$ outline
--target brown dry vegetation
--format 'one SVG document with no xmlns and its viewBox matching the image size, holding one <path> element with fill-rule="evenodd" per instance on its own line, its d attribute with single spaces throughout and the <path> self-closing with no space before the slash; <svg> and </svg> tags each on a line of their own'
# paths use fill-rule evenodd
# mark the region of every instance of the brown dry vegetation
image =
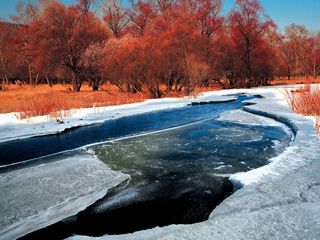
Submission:
<svg viewBox="0 0 320 240">
<path fill-rule="evenodd" d="M 316 78 L 316 79 L 312 77 L 304 78 L 306 77 L 297 77 L 290 79 L 290 80 L 286 78 L 277 78 L 271 81 L 271 84 L 274 85 L 284 85 L 301 84 L 307 84 L 320 83 L 320 77 Z"/>
<path fill-rule="evenodd" d="M 57 118 L 66 117 L 73 113 L 72 111 L 64 112 L 64 110 L 68 110 L 81 108 L 92 107 L 108 106 L 132 103 L 141 102 L 150 98 L 147 91 L 133 94 L 125 92 L 120 92 L 118 88 L 109 83 L 102 86 L 99 91 L 94 92 L 87 84 L 84 85 L 81 92 L 70 91 L 71 85 L 65 84 L 57 84 L 50 87 L 45 84 L 33 86 L 27 85 L 10 85 L 6 91 L 0 91 L 0 113 L 19 112 L 19 118 L 26 118 L 34 116 L 50 115 L 51 118 Z M 272 85 L 287 84 L 306 84 L 305 87 L 297 91 L 286 91 L 289 104 L 294 111 L 306 115 L 320 116 L 320 90 L 311 93 L 307 87 L 309 83 L 320 83 L 320 78 L 315 79 L 311 78 L 297 78 L 289 80 L 273 80 Z M 193 94 L 195 96 L 202 92 L 222 89 L 217 86 L 209 87 L 197 87 Z M 183 97 L 184 93 L 168 92 L 163 97 Z M 165 85 L 161 87 L 165 90 Z"/>
<path fill-rule="evenodd" d="M 93 92 L 89 86 L 85 85 L 82 92 L 73 92 L 68 89 L 72 86 L 59 84 L 52 87 L 45 85 L 38 85 L 34 87 L 27 85 L 10 85 L 7 91 L 3 92 L 0 92 L 0 113 L 16 112 L 20 112 L 22 113 L 20 117 L 24 118 L 33 116 L 37 116 L 51 114 L 53 118 L 57 114 L 61 114 L 61 111 L 66 110 L 80 108 L 117 105 L 142 101 L 147 98 L 147 95 L 142 93 L 133 94 L 123 93 L 119 92 L 114 86 L 103 86 L 109 91 L 101 91 Z"/>
<path fill-rule="evenodd" d="M 81 92 L 70 91 L 71 85 L 59 84 L 50 87 L 44 84 L 35 86 L 25 85 L 10 85 L 6 91 L 0 92 L 0 113 L 19 112 L 19 118 L 25 118 L 36 116 L 49 115 L 53 118 L 68 117 L 72 112 L 64 112 L 64 110 L 68 110 L 80 108 L 93 107 L 108 106 L 124 104 L 140 102 L 150 98 L 147 91 L 133 94 L 122 92 L 115 86 L 109 83 L 102 86 L 100 90 L 95 92 L 86 84 L 83 87 Z M 313 92 L 312 95 L 308 90 L 308 86 L 295 92 L 287 91 L 288 102 L 293 110 L 304 115 L 311 115 L 320 116 L 320 91 Z M 301 83 L 306 84 L 315 82 L 320 84 L 320 78 L 315 79 L 307 78 L 297 78 L 290 80 L 276 80 L 272 81 L 272 85 L 287 84 L 297 84 Z M 199 93 L 207 91 L 220 90 L 218 86 L 202 87 L 196 88 L 193 94 L 195 96 Z M 184 93 L 168 92 L 163 97 L 183 97 Z"/>
<path fill-rule="evenodd" d="M 286 90 L 286 94 L 289 106 L 290 106 L 292 110 L 298 113 L 308 116 L 315 116 L 317 120 L 316 126 L 318 134 L 319 132 L 320 134 L 320 88 L 318 87 L 314 87 L 310 88 L 310 85 L 307 84 L 302 87 L 296 90 Z"/>
<path fill-rule="evenodd" d="M 49 115 L 53 118 L 65 117 L 72 113 L 68 112 L 66 113 L 62 110 L 67 110 L 80 108 L 93 107 L 108 106 L 132 103 L 140 102 L 150 98 L 148 92 L 143 92 L 132 94 L 124 92 L 120 92 L 116 86 L 109 84 L 102 85 L 100 91 L 93 92 L 88 85 L 84 85 L 81 92 L 70 91 L 71 85 L 58 84 L 51 87 L 44 85 L 31 86 L 29 85 L 10 85 L 6 91 L 0 92 L 0 113 L 20 112 L 19 117 L 24 118 L 35 116 Z M 212 87 L 208 88 L 197 88 L 194 94 L 205 91 L 218 90 L 218 87 Z M 170 92 L 163 96 L 168 97 L 183 97 L 183 93 L 176 93 Z"/>
</svg>

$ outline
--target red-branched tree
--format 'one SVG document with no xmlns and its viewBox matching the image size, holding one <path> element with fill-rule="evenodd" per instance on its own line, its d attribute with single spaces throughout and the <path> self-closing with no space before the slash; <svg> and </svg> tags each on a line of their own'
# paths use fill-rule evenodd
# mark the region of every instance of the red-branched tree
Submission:
<svg viewBox="0 0 320 240">
<path fill-rule="evenodd" d="M 120 38 L 123 34 L 127 28 L 131 20 L 130 10 L 124 7 L 121 0 L 120 1 L 114 0 L 104 0 L 102 6 L 102 10 L 104 14 L 104 19 L 108 27 L 116 38 Z"/>
<path fill-rule="evenodd" d="M 270 76 L 265 75 L 268 62 L 268 58 L 272 57 L 272 50 L 268 42 L 268 34 L 275 30 L 276 26 L 270 18 L 265 14 L 263 9 L 257 0 L 237 0 L 235 5 L 228 18 L 229 25 L 234 47 L 236 50 L 234 57 L 241 61 L 240 68 L 235 71 L 238 79 L 242 82 L 238 81 L 237 85 L 249 87 L 258 85 L 265 84 Z"/>
<path fill-rule="evenodd" d="M 53 3 L 48 6 L 40 17 L 33 23 L 32 28 L 34 35 L 34 39 L 45 47 L 48 54 L 57 62 L 62 66 L 69 70 L 72 79 L 72 83 L 74 91 L 80 91 L 82 84 L 86 77 L 86 68 L 81 63 L 82 56 L 88 47 L 92 44 L 102 42 L 108 37 L 105 29 L 101 24 L 101 23 L 92 13 L 82 14 L 82 11 L 77 7 L 67 7 L 59 3 Z"/>
<path fill-rule="evenodd" d="M 142 36 L 144 35 L 150 25 L 150 23 L 152 20 L 156 15 L 155 11 L 152 7 L 152 2 L 150 1 L 144 2 L 140 0 L 138 2 L 133 4 L 133 7 L 130 13 L 131 21 L 132 19 L 132 24 L 130 27 L 131 32 L 135 35 Z"/>
</svg>

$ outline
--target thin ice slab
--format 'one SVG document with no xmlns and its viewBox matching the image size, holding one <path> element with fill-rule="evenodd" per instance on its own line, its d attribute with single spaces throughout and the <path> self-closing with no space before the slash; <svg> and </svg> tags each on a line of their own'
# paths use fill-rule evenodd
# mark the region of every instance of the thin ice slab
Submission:
<svg viewBox="0 0 320 240">
<path fill-rule="evenodd" d="M 94 156 L 87 154 L 78 154 L 80 155 L 71 156 L 56 162 L 49 162 L 45 164 L 25 168 L 0 174 L 0 239 L 14 239 L 25 235 L 29 233 L 47 226 L 70 216 L 74 215 L 104 196 L 109 189 L 129 179 L 129 175 L 124 174 L 112 170 Z"/>
</svg>

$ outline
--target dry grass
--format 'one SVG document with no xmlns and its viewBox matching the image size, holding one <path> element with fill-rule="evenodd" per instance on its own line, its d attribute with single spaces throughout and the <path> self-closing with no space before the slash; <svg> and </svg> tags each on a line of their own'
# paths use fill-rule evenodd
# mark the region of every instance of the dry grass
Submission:
<svg viewBox="0 0 320 240">
<path fill-rule="evenodd" d="M 103 86 L 103 89 L 107 89 L 107 91 L 103 91 L 93 92 L 89 86 L 84 85 L 81 92 L 75 92 L 68 90 L 70 86 L 59 84 L 51 88 L 47 85 L 41 85 L 34 87 L 27 85 L 20 86 L 16 85 L 10 85 L 8 90 L 0 92 L 0 113 L 19 112 L 19 117 L 24 118 L 35 116 L 49 115 L 53 118 L 57 118 L 66 117 L 70 112 L 66 113 L 65 110 L 89 107 L 109 106 L 129 103 L 140 102 L 147 98 L 147 94 L 132 94 L 122 93 L 117 90 L 115 86 L 111 85 Z"/>
<path fill-rule="evenodd" d="M 57 119 L 67 117 L 72 113 L 71 109 L 117 105 L 140 102 L 150 98 L 146 90 L 144 93 L 130 94 L 119 92 L 116 86 L 109 84 L 102 86 L 103 91 L 93 92 L 88 85 L 84 85 L 80 92 L 76 92 L 70 91 L 71 85 L 58 84 L 51 87 L 44 85 L 40 85 L 33 87 L 29 85 L 10 85 L 6 91 L 0 91 L 0 113 L 17 112 L 20 118 L 26 118 L 34 116 L 38 116 L 49 115 L 50 118 Z M 319 93 L 308 94 L 306 93 L 290 93 L 288 95 L 289 102 L 293 109 L 301 114 L 320 116 L 319 109 Z M 312 79 L 300 79 L 302 78 L 288 81 L 280 80 L 275 80 L 271 83 L 275 85 L 280 83 L 283 84 L 310 83 Z M 202 92 L 209 91 L 222 90 L 217 86 L 213 86 L 208 88 L 196 88 L 192 96 L 196 97 Z M 164 97 L 184 97 L 183 92 L 179 93 L 171 92 L 165 94 Z M 320 77 L 315 81 L 320 82 Z M 164 90 L 164 86 L 161 88 Z"/>
<path fill-rule="evenodd" d="M 271 84 L 274 85 L 284 85 L 301 84 L 305 84 L 320 83 L 320 77 L 319 77 L 315 79 L 311 77 L 307 78 L 301 77 L 296 77 L 298 78 L 293 78 L 289 80 L 286 78 L 281 79 L 277 78 L 271 81 Z"/>
<path fill-rule="evenodd" d="M 19 118 L 27 118 L 37 116 L 49 115 L 50 118 L 54 119 L 58 119 L 69 116 L 73 111 L 64 111 L 73 109 L 91 107 L 109 106 L 116 105 L 140 102 L 149 98 L 148 92 L 131 94 L 120 92 L 116 86 L 109 84 L 102 86 L 102 90 L 95 92 L 93 92 L 89 86 L 85 85 L 82 87 L 81 92 L 73 92 L 68 89 L 72 87 L 69 85 L 58 84 L 53 86 L 52 88 L 47 85 L 38 85 L 34 87 L 27 85 L 10 85 L 6 91 L 0 91 L 0 113 L 17 112 Z M 199 88 L 195 90 L 196 94 L 205 91 L 217 90 L 220 88 L 214 87 L 209 88 Z M 171 92 L 164 95 L 164 97 L 183 97 L 184 93 L 175 93 Z"/>
<path fill-rule="evenodd" d="M 315 116 L 317 120 L 316 127 L 319 134 L 320 132 L 320 88 L 318 87 L 313 87 L 311 90 L 310 85 L 305 85 L 305 86 L 299 89 L 295 90 L 286 90 L 286 94 L 289 105 L 292 109 L 294 111 L 301 114 Z"/>
<path fill-rule="evenodd" d="M 57 98 L 52 95 L 48 95 L 46 96 L 32 97 L 26 101 L 24 102 L 20 102 L 18 106 L 17 104 L 17 109 L 19 109 L 17 115 L 20 118 L 26 118 L 34 116 L 38 116 L 47 115 L 49 114 L 50 118 L 56 119 L 60 119 L 71 115 L 71 112 L 65 111 L 71 109 L 71 104 L 67 101 L 66 97 L 63 97 Z"/>
<path fill-rule="evenodd" d="M 93 92 L 88 85 L 84 85 L 81 90 L 81 92 L 76 92 L 70 91 L 71 85 L 58 84 L 51 87 L 44 85 L 39 85 L 35 87 L 28 85 L 10 85 L 6 91 L 0 91 L 0 113 L 18 112 L 20 118 L 26 118 L 36 116 L 48 115 L 53 119 L 66 117 L 73 113 L 70 111 L 64 111 L 67 110 L 89 107 L 93 107 L 108 106 L 124 104 L 140 102 L 149 98 L 149 94 L 147 92 L 135 94 L 120 93 L 116 86 L 109 84 L 107 84 L 101 87 L 106 91 L 101 91 Z M 320 82 L 320 78 L 316 79 L 297 78 L 289 81 L 287 80 L 273 80 L 272 85 L 283 84 L 309 83 L 313 81 Z M 221 90 L 218 85 L 207 88 L 196 88 L 192 96 L 194 97 L 198 96 L 201 92 Z M 306 107 L 302 110 L 297 109 L 298 112 L 308 112 L 302 114 L 309 114 L 316 107 L 307 103 L 303 103 Z M 299 94 L 292 94 L 291 98 L 293 105 L 297 102 L 310 101 L 306 99 L 298 99 Z M 164 97 L 181 97 L 185 96 L 183 92 L 179 93 L 173 92 L 169 92 L 164 95 Z M 296 109 L 298 106 L 292 106 Z M 161 89 L 164 90 L 164 85 Z"/>
</svg>

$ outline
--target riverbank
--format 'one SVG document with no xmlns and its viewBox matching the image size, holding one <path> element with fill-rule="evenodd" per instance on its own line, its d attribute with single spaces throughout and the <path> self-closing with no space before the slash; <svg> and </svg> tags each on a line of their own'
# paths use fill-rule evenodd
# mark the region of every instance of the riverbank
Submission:
<svg viewBox="0 0 320 240">
<path fill-rule="evenodd" d="M 56 84 L 51 87 L 46 84 L 41 84 L 33 86 L 28 84 L 23 85 L 15 84 L 8 85 L 5 91 L 0 91 L 0 114 L 9 113 L 15 113 L 16 116 L 21 119 L 39 116 L 45 116 L 50 119 L 58 119 L 70 117 L 73 113 L 77 109 L 82 108 L 103 107 L 142 102 L 150 98 L 147 91 L 133 94 L 122 92 L 114 85 L 109 83 L 106 83 L 99 87 L 99 91 L 92 91 L 92 88 L 86 83 L 82 85 L 81 92 L 73 92 L 71 84 Z M 311 78 L 278 79 L 278 78 L 271 81 L 271 85 L 277 86 L 282 85 L 305 84 L 320 83 L 320 78 L 315 79 Z M 211 86 L 206 88 L 196 87 L 193 94 L 194 97 L 204 92 L 222 90 L 216 83 Z M 163 98 L 180 98 L 186 95 L 182 92 L 165 92 L 165 86 L 161 86 L 164 93 Z M 73 109 L 74 111 L 69 111 Z"/>
<path fill-rule="evenodd" d="M 263 99 L 250 100 L 245 108 L 249 111 L 259 115 L 265 115 L 284 122 L 293 129 L 297 129 L 294 142 L 284 153 L 270 160 L 270 164 L 248 172 L 233 175 L 229 178 L 234 184 L 242 188 L 224 201 L 211 214 L 209 220 L 201 223 L 189 225 L 174 225 L 137 232 L 133 234 L 101 237 L 105 239 L 205 239 L 215 237 L 219 239 L 269 239 L 273 237 L 284 238 L 291 235 L 293 239 L 314 239 L 319 233 L 319 187 L 320 178 L 317 174 L 320 143 L 314 128 L 314 123 L 312 119 L 297 115 L 288 108 L 282 91 L 277 88 L 261 88 L 257 89 L 244 89 L 205 93 L 196 101 L 220 101 L 232 98 L 229 94 L 235 94 L 242 93 L 256 95 L 263 95 Z M 156 111 L 162 109 L 182 107 L 195 100 L 185 99 L 160 99 L 132 105 L 109 108 L 100 112 L 82 113 L 82 120 L 76 118 L 74 123 L 81 121 L 88 121 L 91 116 L 92 121 L 102 121 L 112 113 L 117 117 L 141 112 Z M 32 136 L 36 136 L 40 132 L 31 132 L 37 124 L 43 125 L 42 129 L 48 129 L 52 132 L 50 121 L 38 121 L 24 123 L 29 130 L 30 135 L 23 136 L 18 126 L 11 125 L 16 138 Z M 234 121 L 230 118 L 225 117 L 224 121 Z M 247 124 L 255 122 L 247 119 Z M 83 238 L 75 235 L 74 239 Z M 53 123 L 59 126 L 64 124 Z M 8 138 L 13 139 L 8 133 Z M 303 230 L 309 229 L 307 233 Z"/>
</svg>

